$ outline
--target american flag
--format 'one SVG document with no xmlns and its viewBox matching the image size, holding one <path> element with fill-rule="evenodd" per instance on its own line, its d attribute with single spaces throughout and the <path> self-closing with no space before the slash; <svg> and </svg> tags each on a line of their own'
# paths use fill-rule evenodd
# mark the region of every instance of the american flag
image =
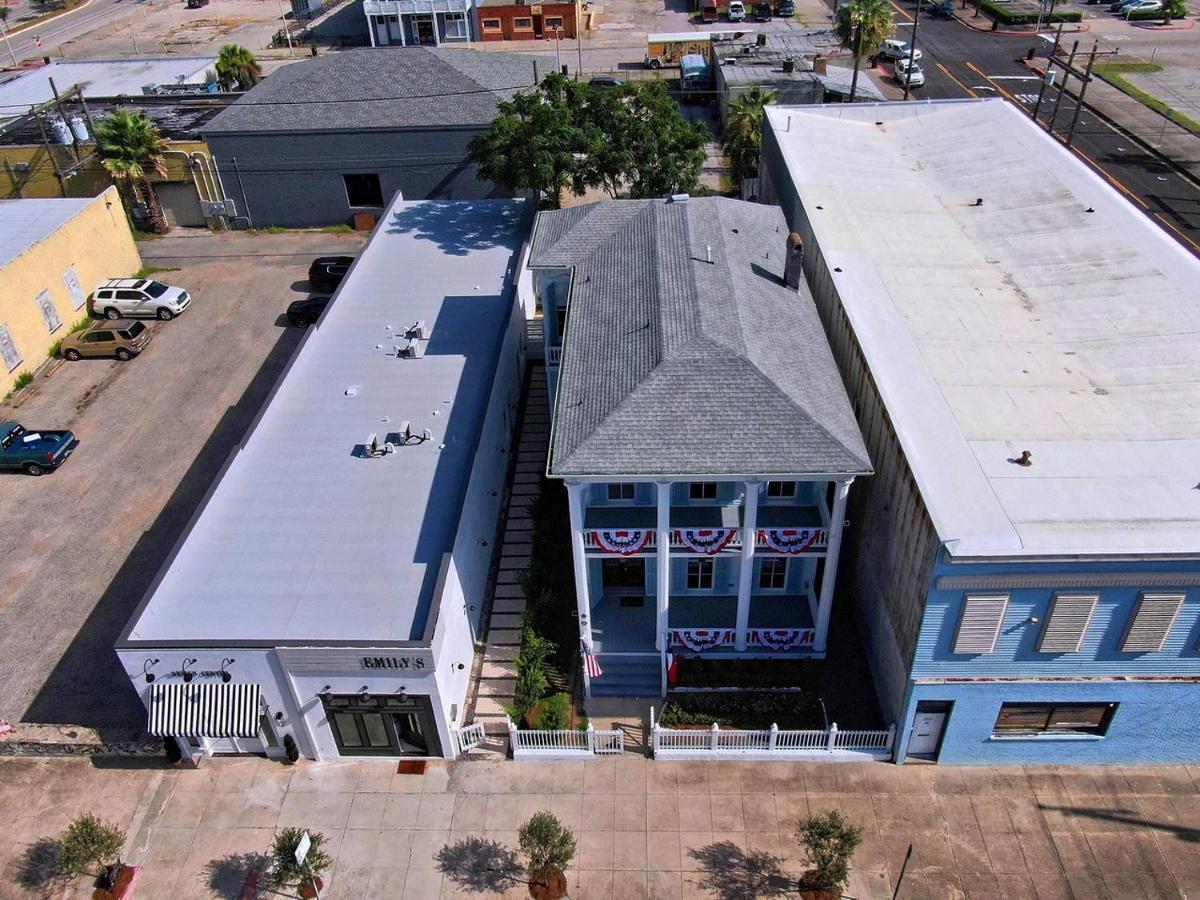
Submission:
<svg viewBox="0 0 1200 900">
<path fill-rule="evenodd" d="M 581 640 L 581 651 L 584 658 L 585 670 L 589 678 L 593 679 L 602 676 L 603 672 L 597 656 L 593 652 L 586 640 Z"/>
</svg>

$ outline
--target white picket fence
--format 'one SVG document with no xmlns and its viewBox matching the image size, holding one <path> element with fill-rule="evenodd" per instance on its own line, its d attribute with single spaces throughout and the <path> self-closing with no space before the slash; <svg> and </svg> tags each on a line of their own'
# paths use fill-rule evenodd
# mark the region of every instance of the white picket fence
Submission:
<svg viewBox="0 0 1200 900">
<path fill-rule="evenodd" d="M 587 758 L 594 755 L 621 754 L 624 750 L 624 734 L 619 730 L 597 730 L 589 723 L 585 730 L 545 730 L 519 729 L 509 718 L 508 725 L 511 746 L 514 759 L 577 758 Z"/>
<path fill-rule="evenodd" d="M 478 722 L 460 726 L 451 725 L 450 730 L 454 746 L 455 755 L 459 756 L 481 744 L 486 740 L 486 733 L 483 723 Z"/>
<path fill-rule="evenodd" d="M 804 759 L 831 761 L 847 761 L 867 759 L 890 760 L 896 731 L 894 724 L 886 730 L 840 730 L 834 722 L 827 730 L 781 730 L 774 724 L 766 730 L 721 729 L 715 722 L 709 729 L 674 729 L 660 727 L 651 708 L 651 747 L 654 758 L 671 759 L 703 758 L 720 759 Z"/>
</svg>

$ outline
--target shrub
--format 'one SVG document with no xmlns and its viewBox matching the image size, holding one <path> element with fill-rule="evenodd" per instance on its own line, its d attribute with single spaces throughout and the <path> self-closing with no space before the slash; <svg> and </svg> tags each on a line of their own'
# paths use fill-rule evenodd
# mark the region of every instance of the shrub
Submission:
<svg viewBox="0 0 1200 900">
<path fill-rule="evenodd" d="M 269 876 L 272 884 L 277 887 L 286 887 L 298 885 L 310 875 L 319 876 L 328 869 L 332 862 L 331 857 L 321 848 L 325 841 L 324 835 L 318 832 L 309 832 L 311 846 L 303 865 L 297 863 L 295 856 L 296 848 L 306 830 L 298 828 L 284 828 L 275 836 L 271 851 L 273 862 Z"/>
<path fill-rule="evenodd" d="M 16 376 L 13 387 L 14 392 L 22 389 L 29 385 L 34 379 L 33 373 L 27 370 L 24 370 Z"/>
<path fill-rule="evenodd" d="M 708 725 L 714 722 L 729 727 L 752 729 L 765 729 L 776 723 L 782 729 L 797 728 L 819 728 L 824 726 L 816 697 L 807 691 L 771 692 L 748 692 L 675 693 L 662 713 L 660 724 L 666 728 L 681 725 Z"/>
<path fill-rule="evenodd" d="M 88 869 L 105 867 L 117 861 L 125 840 L 125 833 L 113 824 L 104 822 L 90 813 L 85 813 L 74 820 L 59 839 L 58 864 L 62 869 L 74 875 L 85 874 L 101 874 Z"/>
<path fill-rule="evenodd" d="M 177 739 L 173 737 L 169 736 L 164 738 L 164 752 L 169 762 L 173 763 L 177 763 L 181 761 L 183 756 L 183 752 Z"/>
<path fill-rule="evenodd" d="M 527 871 L 531 881 L 543 879 L 553 869 L 563 870 L 572 860 L 576 851 L 576 838 L 552 813 L 541 811 L 530 818 L 519 830 L 518 846 L 528 859 Z"/>
<path fill-rule="evenodd" d="M 572 707 L 570 695 L 565 693 L 557 693 L 537 703 L 534 712 L 534 719 L 531 723 L 533 727 L 542 730 L 565 730 L 570 726 Z"/>
<path fill-rule="evenodd" d="M 289 763 L 295 763 L 299 758 L 300 754 L 294 737 L 290 734 L 285 734 L 283 738 L 283 744 L 286 757 Z"/>
<path fill-rule="evenodd" d="M 981 8 L 999 22 L 1010 25 L 1030 25 L 1035 24 L 1040 20 L 1037 11 L 1022 8 L 1010 9 L 994 0 L 980 0 Z M 1051 15 L 1041 15 L 1041 23 L 1072 22 L 1078 22 L 1082 20 L 1082 13 L 1077 10 L 1056 10 Z"/>
<path fill-rule="evenodd" d="M 55 358 L 61 355 L 62 339 L 61 337 L 52 343 L 47 352 L 47 358 Z"/>
<path fill-rule="evenodd" d="M 815 815 L 801 821 L 797 833 L 797 838 L 807 851 L 809 863 L 814 867 L 810 878 L 813 887 L 826 890 L 845 884 L 848 878 L 851 858 L 861 839 L 861 830 L 846 821 L 838 811 L 834 810 L 823 814 Z"/>
<path fill-rule="evenodd" d="M 530 623 L 528 616 L 522 631 L 521 647 L 515 662 L 517 673 L 514 695 L 514 702 L 510 710 L 512 717 L 517 720 L 524 719 L 542 697 L 549 683 L 545 669 L 547 659 L 554 653 L 555 645 L 538 634 Z"/>
</svg>

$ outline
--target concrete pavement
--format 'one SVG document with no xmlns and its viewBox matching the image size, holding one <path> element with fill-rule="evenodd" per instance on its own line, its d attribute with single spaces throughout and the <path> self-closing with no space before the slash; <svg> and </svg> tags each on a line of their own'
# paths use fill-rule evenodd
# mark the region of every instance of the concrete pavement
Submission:
<svg viewBox="0 0 1200 900">
<path fill-rule="evenodd" d="M 585 762 L 525 763 L 481 761 L 431 764 L 423 775 L 397 775 L 395 761 L 369 760 L 286 765 L 257 758 L 210 759 L 197 771 L 115 760 L 0 759 L 0 801 L 10 820 L 0 839 L 0 897 L 89 897 L 85 879 L 51 887 L 40 872 L 55 836 L 80 812 L 92 811 L 128 830 L 125 859 L 144 868 L 137 895 L 144 898 L 238 898 L 247 872 L 267 849 L 275 828 L 295 825 L 323 832 L 334 860 L 322 897 L 343 898 L 523 897 L 526 888 L 501 876 L 512 867 L 517 827 L 538 809 L 550 809 L 578 834 L 579 852 L 569 874 L 572 898 L 750 898 L 787 895 L 806 863 L 793 835 L 797 821 L 810 813 L 839 809 L 864 831 L 846 896 L 889 899 L 911 845 L 900 898 L 1172 898 L 1200 894 L 1200 767 L 968 767 L 900 766 L 878 763 L 666 763 L 628 755 Z"/>
</svg>

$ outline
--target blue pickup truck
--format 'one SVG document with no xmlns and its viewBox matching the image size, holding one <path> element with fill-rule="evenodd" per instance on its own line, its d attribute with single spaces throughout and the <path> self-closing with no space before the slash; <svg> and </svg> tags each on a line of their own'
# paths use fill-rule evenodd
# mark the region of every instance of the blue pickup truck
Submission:
<svg viewBox="0 0 1200 900">
<path fill-rule="evenodd" d="M 70 430 L 34 431 L 14 422 L 2 422 L 0 426 L 0 469 L 19 470 L 33 476 L 38 476 L 61 465 L 72 453 L 79 443 Z"/>
</svg>

